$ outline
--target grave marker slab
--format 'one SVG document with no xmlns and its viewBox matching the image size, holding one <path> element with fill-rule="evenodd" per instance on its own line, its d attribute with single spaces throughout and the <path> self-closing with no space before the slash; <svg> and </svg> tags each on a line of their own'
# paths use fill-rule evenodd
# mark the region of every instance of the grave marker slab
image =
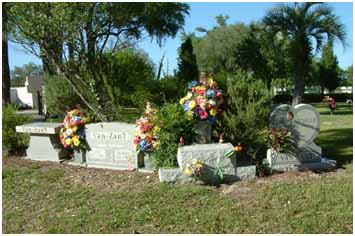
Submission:
<svg viewBox="0 0 355 236">
<path fill-rule="evenodd" d="M 199 144 L 179 147 L 178 150 L 177 158 L 180 169 L 183 171 L 186 165 L 191 163 L 194 158 L 203 162 L 206 168 L 202 176 L 205 176 L 207 182 L 216 182 L 216 176 L 213 172 L 219 167 L 223 170 L 225 179 L 233 181 L 237 179 L 236 176 L 236 170 L 237 162 L 235 153 L 230 157 L 224 157 L 224 154 L 226 151 L 233 150 L 233 145 L 229 143 L 225 143 L 221 144 Z"/>
<path fill-rule="evenodd" d="M 89 148 L 86 154 L 86 162 L 88 167 L 93 167 L 126 170 L 133 170 L 137 168 L 137 156 L 133 144 L 135 126 L 134 124 L 130 124 L 114 122 L 104 122 L 102 123 L 89 124 L 85 126 L 86 130 L 86 138 Z"/>
<path fill-rule="evenodd" d="M 25 124 L 20 126 L 16 126 L 16 132 L 23 133 L 30 133 L 30 141 L 28 149 L 26 151 L 26 157 L 33 160 L 48 161 L 52 161 L 59 162 L 63 157 L 67 155 L 67 149 L 66 151 L 60 143 L 58 134 L 63 124 L 58 123 L 34 122 L 34 123 Z"/>
</svg>

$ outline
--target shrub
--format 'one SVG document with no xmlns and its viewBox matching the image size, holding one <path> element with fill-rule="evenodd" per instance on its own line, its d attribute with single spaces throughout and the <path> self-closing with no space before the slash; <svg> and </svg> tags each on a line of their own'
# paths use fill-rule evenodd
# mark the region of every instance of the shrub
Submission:
<svg viewBox="0 0 355 236">
<path fill-rule="evenodd" d="M 221 127 L 222 131 L 225 135 L 225 140 L 230 142 L 234 145 L 241 143 L 243 146 L 243 150 L 242 155 L 247 158 L 251 158 L 258 163 L 265 157 L 267 148 L 267 135 L 268 119 L 271 109 L 271 96 L 263 81 L 255 80 L 245 73 L 239 72 L 235 78 L 228 79 L 227 98 L 227 106 L 225 114 L 223 118 Z"/>
<path fill-rule="evenodd" d="M 193 141 L 195 136 L 194 129 L 194 121 L 189 121 L 187 115 L 179 104 L 165 104 L 156 112 L 157 118 L 155 124 L 161 128 L 158 135 L 159 135 L 160 144 L 157 149 L 152 155 L 152 161 L 156 167 L 171 167 L 178 166 L 177 159 L 177 151 L 179 143 L 180 137 L 183 137 L 185 144 L 191 144 Z"/>
<path fill-rule="evenodd" d="M 31 122 L 31 118 L 27 116 L 23 115 L 16 115 L 17 108 L 13 106 L 4 106 L 3 109 L 2 114 L 3 118 L 2 123 L 2 141 L 3 149 L 8 150 L 12 152 L 20 151 L 27 147 L 29 143 L 29 135 L 27 134 L 16 133 L 16 126 L 21 125 L 25 123 Z"/>
</svg>

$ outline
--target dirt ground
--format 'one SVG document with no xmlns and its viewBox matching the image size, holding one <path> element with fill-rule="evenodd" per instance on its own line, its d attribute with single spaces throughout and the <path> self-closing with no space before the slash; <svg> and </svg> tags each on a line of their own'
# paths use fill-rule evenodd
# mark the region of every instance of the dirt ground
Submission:
<svg viewBox="0 0 355 236">
<path fill-rule="evenodd" d="M 97 189 L 101 191 L 105 191 L 109 192 L 120 189 L 125 190 L 139 189 L 140 186 L 146 186 L 158 184 L 159 180 L 157 173 L 143 173 L 135 171 L 125 171 L 95 168 L 88 168 L 76 165 L 72 165 L 67 162 L 59 163 L 44 161 L 45 162 L 34 161 L 21 157 L 3 157 L 3 166 L 38 169 L 40 171 L 45 172 L 51 169 L 60 169 L 65 172 L 64 181 L 69 181 L 76 184 Z M 260 178 L 256 178 L 255 180 L 238 182 L 229 185 L 223 184 L 215 188 L 220 194 L 227 195 L 234 198 L 243 199 L 249 199 L 255 196 L 255 193 L 263 187 L 279 181 L 288 181 L 295 182 L 304 181 L 311 178 L 320 178 L 327 175 L 334 175 L 342 171 L 342 169 L 338 169 L 330 172 L 316 173 L 309 171 L 297 172 L 297 171 L 275 174 L 271 176 Z"/>
</svg>

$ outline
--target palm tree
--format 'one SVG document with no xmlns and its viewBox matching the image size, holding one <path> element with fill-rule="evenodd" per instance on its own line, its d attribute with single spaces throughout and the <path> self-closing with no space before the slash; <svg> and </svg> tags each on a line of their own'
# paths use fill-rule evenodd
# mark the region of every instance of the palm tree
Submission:
<svg viewBox="0 0 355 236">
<path fill-rule="evenodd" d="M 274 35 L 280 34 L 283 37 L 287 38 L 290 44 L 290 55 L 294 68 L 294 82 L 293 105 L 299 104 L 304 93 L 305 85 L 305 80 L 309 72 L 312 59 L 312 39 L 315 43 L 314 52 L 318 52 L 327 40 L 332 42 L 335 38 L 339 39 L 343 46 L 345 43 L 345 38 L 346 34 L 344 25 L 342 24 L 337 16 L 332 13 L 332 8 L 325 4 L 312 2 L 300 3 L 288 4 L 283 4 L 272 9 L 267 12 L 263 20 L 263 22 L 268 30 Z"/>
</svg>

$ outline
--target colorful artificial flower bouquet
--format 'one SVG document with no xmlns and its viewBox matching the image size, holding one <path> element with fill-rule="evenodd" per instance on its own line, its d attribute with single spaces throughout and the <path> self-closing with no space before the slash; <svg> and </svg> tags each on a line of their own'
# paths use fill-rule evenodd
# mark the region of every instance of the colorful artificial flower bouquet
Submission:
<svg viewBox="0 0 355 236">
<path fill-rule="evenodd" d="M 271 128 L 269 131 L 268 138 L 269 136 L 269 143 L 272 148 L 278 152 L 282 152 L 287 149 L 292 145 L 292 141 L 293 137 L 292 133 L 285 128 Z"/>
<path fill-rule="evenodd" d="M 156 111 L 153 107 L 152 109 L 150 102 L 147 102 L 146 111 L 145 109 L 144 116 L 137 120 L 136 122 L 136 126 L 134 142 L 135 151 L 145 153 L 154 151 L 154 150 L 159 144 L 158 133 L 160 130 L 159 126 L 153 125 L 153 122 L 156 118 L 156 114 L 155 116 Z"/>
<path fill-rule="evenodd" d="M 191 164 L 187 164 L 184 170 L 184 174 L 189 177 L 193 177 L 196 178 L 201 176 L 203 171 L 204 165 L 205 164 L 201 161 L 196 159 L 193 159 L 191 162 Z"/>
<path fill-rule="evenodd" d="M 211 124 L 216 124 L 218 115 L 222 114 L 223 110 L 219 108 L 223 102 L 222 91 L 218 89 L 215 81 L 211 78 L 206 78 L 202 77 L 199 82 L 195 81 L 188 83 L 188 92 L 186 96 L 180 99 L 180 103 L 183 107 L 187 114 L 190 120 L 194 119 L 199 120 L 207 120 Z"/>
<path fill-rule="evenodd" d="M 63 145 L 65 148 L 78 149 L 85 149 L 85 125 L 88 121 L 88 118 L 87 118 L 83 116 L 83 112 L 81 112 L 79 108 L 77 108 L 68 112 L 64 119 L 63 124 L 63 126 L 60 131 L 60 140 Z"/>
</svg>

